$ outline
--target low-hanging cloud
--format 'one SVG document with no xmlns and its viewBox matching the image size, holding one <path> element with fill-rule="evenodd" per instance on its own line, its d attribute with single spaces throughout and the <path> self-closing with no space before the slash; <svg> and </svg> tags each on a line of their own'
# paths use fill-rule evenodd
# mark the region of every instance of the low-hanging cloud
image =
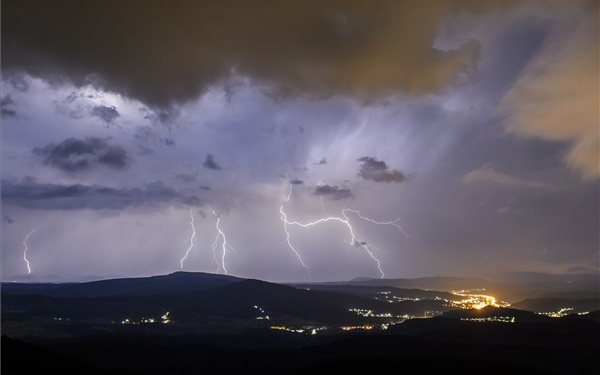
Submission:
<svg viewBox="0 0 600 375">
<path fill-rule="evenodd" d="M 323 184 L 315 187 L 313 194 L 314 195 L 325 197 L 331 200 L 338 200 L 352 198 L 354 197 L 350 189 L 341 187 L 334 185 Z"/>
<path fill-rule="evenodd" d="M 479 51 L 478 43 L 467 42 L 450 50 L 437 50 L 432 45 L 441 23 L 454 14 L 485 11 L 503 2 L 469 0 L 437 1 L 425 6 L 417 0 L 402 1 L 322 0 L 293 2 L 269 1 L 259 3 L 235 0 L 221 2 L 140 0 L 95 2 L 83 1 L 62 1 L 57 3 L 22 0 L 3 3 L 3 73 L 23 72 L 55 82 L 67 81 L 79 86 L 92 82 L 95 86 L 139 100 L 152 108 L 165 108 L 194 99 L 208 88 L 234 75 L 241 75 L 271 86 L 274 93 L 307 95 L 317 97 L 339 94 L 370 100 L 399 90 L 413 95 L 439 90 L 455 80 L 461 73 L 472 71 Z M 76 30 L 103 30 L 98 33 L 86 33 L 84 37 Z"/>
<path fill-rule="evenodd" d="M 20 182 L 2 181 L 2 198 L 5 203 L 33 209 L 52 210 L 101 209 L 123 209 L 131 207 L 171 202 L 176 202 L 189 205 L 200 205 L 202 201 L 197 197 L 183 194 L 172 188 L 166 186 L 161 182 L 155 182 L 142 187 L 130 188 L 114 188 L 105 186 L 76 184 L 70 185 L 39 183 L 29 177 Z"/>
<path fill-rule="evenodd" d="M 408 178 L 405 174 L 395 169 L 390 169 L 385 162 L 373 157 L 366 156 L 356 159 L 361 162 L 361 166 L 357 175 L 364 179 L 376 182 L 394 182 L 398 183 L 403 182 Z"/>
<path fill-rule="evenodd" d="M 203 165 L 205 168 L 213 170 L 220 170 L 222 169 L 220 165 L 215 162 L 214 157 L 212 154 L 207 154 L 204 162 Z"/>
<path fill-rule="evenodd" d="M 86 170 L 98 166 L 104 166 L 116 169 L 121 169 L 127 166 L 129 158 L 126 150 L 119 146 L 109 144 L 107 140 L 101 138 L 91 137 L 83 139 L 69 138 L 57 144 L 49 144 L 41 148 L 37 148 L 33 149 L 33 153 L 43 158 L 44 163 L 51 166 L 67 172 L 77 172 Z"/>
</svg>

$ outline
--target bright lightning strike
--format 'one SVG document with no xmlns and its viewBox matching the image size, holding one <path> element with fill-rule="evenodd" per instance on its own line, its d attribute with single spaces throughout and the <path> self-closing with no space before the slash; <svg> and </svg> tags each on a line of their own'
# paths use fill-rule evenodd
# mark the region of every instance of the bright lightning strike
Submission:
<svg viewBox="0 0 600 375">
<path fill-rule="evenodd" d="M 284 211 L 284 205 L 290 200 L 292 192 L 292 187 L 290 184 L 290 190 L 286 200 L 280 207 L 280 213 L 286 235 L 287 244 L 297 257 L 302 265 L 306 268 L 310 275 L 310 270 L 303 261 L 298 251 L 291 243 L 287 225 L 294 225 L 306 228 L 333 221 L 341 223 L 346 226 L 350 235 L 349 244 L 355 247 L 363 249 L 376 264 L 381 277 L 384 278 L 385 274 L 382 269 L 381 261 L 375 255 L 374 251 L 376 248 L 368 245 L 366 241 L 361 241 L 357 240 L 353 227 L 347 213 L 352 213 L 364 220 L 377 225 L 387 225 L 395 227 L 399 232 L 408 237 L 405 231 L 398 223 L 399 219 L 392 221 L 380 221 L 364 216 L 357 210 L 346 208 L 342 210 L 341 217 L 333 216 L 323 217 L 311 222 L 303 223 L 296 221 L 290 221 Z M 321 201 L 322 210 L 324 210 L 322 196 Z"/>
<path fill-rule="evenodd" d="M 368 217 L 363 216 L 358 210 L 351 209 L 347 208 L 346 208 L 342 210 L 344 211 L 342 212 L 351 212 L 355 214 L 360 218 L 367 221 L 377 225 L 387 225 L 395 227 L 401 234 L 408 238 L 410 237 L 405 231 L 398 223 L 400 220 L 400 218 L 397 219 L 392 221 L 378 221 Z"/>
<path fill-rule="evenodd" d="M 28 274 L 32 274 L 31 273 L 30 263 L 27 257 L 27 252 L 29 248 L 28 245 L 28 241 L 30 236 L 38 230 L 34 229 L 28 233 L 24 238 L 22 242 L 24 246 L 23 257 L 23 259 L 26 264 Z"/>
<path fill-rule="evenodd" d="M 310 269 L 303 260 L 300 254 L 297 250 L 292 244 L 290 240 L 290 235 L 287 226 L 290 223 L 287 218 L 287 214 L 285 213 L 284 208 L 285 203 L 288 203 L 291 197 L 292 193 L 292 186 L 290 183 L 289 188 L 289 192 L 286 199 L 282 204 L 279 211 L 280 213 L 280 217 L 283 223 L 283 226 L 286 237 L 286 241 L 288 246 L 292 251 L 295 255 L 303 267 L 306 269 L 309 280 L 311 277 L 311 271 Z"/>
<path fill-rule="evenodd" d="M 228 249 L 233 251 L 233 249 L 228 243 L 225 235 L 220 226 L 220 218 L 214 210 L 213 215 L 217 216 L 216 226 L 217 232 L 215 239 L 212 246 L 213 254 L 213 258 L 217 265 L 217 273 L 219 269 L 219 264 L 217 260 L 217 251 L 216 251 L 220 238 L 221 240 L 221 249 L 222 247 L 220 268 L 222 268 L 224 274 L 228 274 L 228 270 L 227 270 L 225 261 Z"/>
<path fill-rule="evenodd" d="M 180 269 L 183 269 L 183 265 L 193 247 L 194 247 L 195 243 L 196 236 L 196 232 L 194 224 L 194 218 L 193 213 L 191 208 L 190 211 L 190 220 L 191 218 L 190 224 L 192 228 L 192 234 L 190 238 L 190 244 L 180 262 Z"/>
<path fill-rule="evenodd" d="M 218 262 L 217 255 L 217 249 L 219 237 L 220 237 L 218 232 L 213 242 L 212 247 L 213 257 L 213 261 L 216 265 L 216 269 L 215 273 L 219 273 L 220 267 L 219 260 Z"/>
</svg>

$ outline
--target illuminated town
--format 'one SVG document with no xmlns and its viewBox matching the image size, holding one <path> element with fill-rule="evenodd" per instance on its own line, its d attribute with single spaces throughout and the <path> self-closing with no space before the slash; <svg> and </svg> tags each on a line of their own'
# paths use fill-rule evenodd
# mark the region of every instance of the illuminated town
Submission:
<svg viewBox="0 0 600 375">
<path fill-rule="evenodd" d="M 128 325 L 149 324 L 153 324 L 158 322 L 158 320 L 154 318 L 152 318 L 142 317 L 141 319 L 125 318 L 120 321 L 120 324 Z M 165 324 L 171 323 L 170 316 L 169 318 L 170 312 L 167 311 L 167 312 L 160 317 L 160 323 Z"/>
<path fill-rule="evenodd" d="M 254 320 L 273 322 L 268 326 L 260 325 L 275 331 L 282 331 L 305 335 L 314 335 L 327 332 L 331 334 L 336 332 L 365 331 L 383 331 L 394 325 L 399 324 L 411 319 L 429 318 L 441 315 L 450 310 L 424 310 L 421 315 L 404 314 L 358 307 L 351 307 L 346 310 L 360 317 L 368 319 L 369 323 L 349 325 L 337 325 L 329 326 L 309 324 L 289 325 L 279 324 L 279 319 L 268 314 L 265 308 L 258 305 L 252 305 L 248 307 L 255 312 Z M 428 298 L 421 298 L 413 296 L 396 296 L 393 291 L 379 291 L 372 297 L 376 300 L 383 300 L 392 304 L 406 303 L 424 301 L 436 301 L 441 302 L 443 306 L 451 309 L 470 310 L 480 310 L 488 306 L 499 308 L 510 307 L 509 302 L 499 301 L 493 296 L 485 294 L 486 289 L 471 289 L 451 290 L 451 294 L 457 297 L 455 300 L 433 295 Z M 123 325 L 146 325 L 159 323 L 164 324 L 172 323 L 170 312 L 166 311 L 161 317 L 144 317 L 138 318 L 124 317 L 119 323 Z M 461 317 L 460 321 L 480 323 L 484 322 L 499 323 L 515 323 L 516 319 L 514 316 L 495 315 L 484 317 Z M 575 312 L 573 307 L 562 307 L 558 311 L 538 312 L 537 314 L 555 318 L 559 318 L 571 314 L 584 315 L 588 312 Z M 69 319 L 56 317 L 52 319 L 59 321 Z"/>
</svg>

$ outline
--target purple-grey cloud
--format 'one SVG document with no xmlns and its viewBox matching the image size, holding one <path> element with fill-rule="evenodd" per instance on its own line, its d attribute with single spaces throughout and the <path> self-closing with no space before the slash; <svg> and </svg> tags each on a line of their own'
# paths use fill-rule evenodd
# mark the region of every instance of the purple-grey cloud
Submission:
<svg viewBox="0 0 600 375">
<path fill-rule="evenodd" d="M 208 169 L 215 170 L 220 170 L 222 169 L 220 165 L 215 162 L 214 157 L 212 154 L 207 154 L 204 161 L 203 166 Z"/>
<path fill-rule="evenodd" d="M 405 174 L 395 169 L 390 169 L 385 162 L 373 157 L 365 156 L 358 159 L 357 160 L 361 162 L 360 170 L 359 168 L 358 176 L 364 179 L 376 182 L 394 182 L 398 183 L 406 181 L 407 177 Z"/>
<path fill-rule="evenodd" d="M 112 124 L 120 115 L 118 111 L 115 106 L 110 106 L 98 105 L 93 107 L 90 111 L 91 115 L 100 119 L 108 124 Z"/>
<path fill-rule="evenodd" d="M 199 206 L 201 202 L 198 197 L 183 194 L 165 185 L 161 182 L 155 182 L 142 187 L 130 188 L 116 188 L 94 185 L 84 185 L 80 184 L 66 185 L 43 183 L 38 183 L 29 177 L 20 182 L 2 181 L 2 198 L 5 203 L 33 209 L 54 210 L 101 209 L 123 209 L 136 206 L 151 205 L 168 202 L 178 202 L 183 204 Z"/>
<path fill-rule="evenodd" d="M 129 158 L 126 150 L 119 146 L 109 144 L 107 140 L 94 137 L 89 137 L 83 139 L 69 138 L 57 144 L 49 144 L 43 147 L 33 149 L 33 153 L 43 158 L 43 162 L 47 165 L 57 168 L 66 172 L 77 172 L 84 171 L 97 166 L 106 166 L 115 169 L 122 169 L 128 165 Z"/>
<path fill-rule="evenodd" d="M 16 104 L 15 102 L 9 94 L 6 95 L 0 99 L 0 105 L 1 113 L 2 117 L 15 117 L 17 116 L 17 112 L 15 108 L 14 108 Z"/>
<path fill-rule="evenodd" d="M 336 186 L 336 185 L 323 184 L 315 187 L 313 194 L 314 195 L 325 197 L 331 200 L 338 200 L 352 198 L 354 197 L 350 189 Z"/>
</svg>

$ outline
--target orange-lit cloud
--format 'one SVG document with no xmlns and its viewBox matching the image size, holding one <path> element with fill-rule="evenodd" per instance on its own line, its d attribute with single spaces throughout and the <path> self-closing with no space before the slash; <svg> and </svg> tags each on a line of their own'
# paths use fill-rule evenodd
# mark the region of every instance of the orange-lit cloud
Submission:
<svg viewBox="0 0 600 375">
<path fill-rule="evenodd" d="M 518 79 L 506 94 L 500 104 L 500 110 L 506 117 L 506 128 L 509 133 L 522 137 L 536 137 L 541 139 L 570 142 L 571 146 L 565 157 L 565 163 L 580 172 L 585 179 L 592 179 L 600 177 L 599 96 L 599 63 L 598 59 L 599 47 L 598 9 L 597 4 L 586 11 L 590 14 L 580 23 L 567 32 L 558 32 L 548 40 L 542 51 L 527 65 Z"/>
</svg>

